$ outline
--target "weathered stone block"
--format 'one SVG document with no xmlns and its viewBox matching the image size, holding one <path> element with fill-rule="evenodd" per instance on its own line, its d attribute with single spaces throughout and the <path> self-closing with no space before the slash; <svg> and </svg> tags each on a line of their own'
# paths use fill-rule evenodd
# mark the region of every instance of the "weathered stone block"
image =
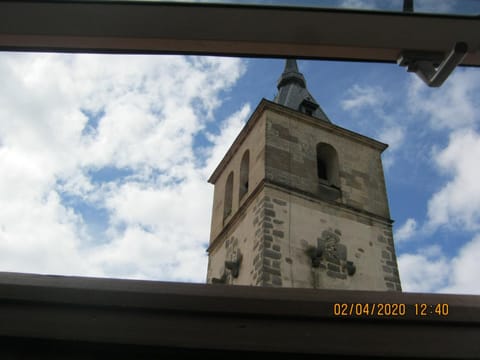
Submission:
<svg viewBox="0 0 480 360">
<path fill-rule="evenodd" d="M 340 272 L 340 267 L 336 265 L 329 263 L 327 266 L 328 269 L 336 272 Z"/>
<path fill-rule="evenodd" d="M 272 276 L 272 280 L 271 280 L 273 285 L 278 286 L 282 286 L 282 280 L 280 276 Z"/>
<path fill-rule="evenodd" d="M 273 235 L 278 237 L 283 238 L 284 236 L 284 232 L 279 230 L 273 230 Z"/>
<path fill-rule="evenodd" d="M 345 274 L 332 271 L 327 271 L 327 275 L 333 278 L 344 279 L 348 278 L 347 277 L 347 275 Z"/>
<path fill-rule="evenodd" d="M 395 276 L 385 276 L 384 279 L 386 281 L 395 282 L 399 282 L 399 278 Z"/>
<path fill-rule="evenodd" d="M 335 257 L 330 255 L 331 254 L 325 254 L 325 260 L 327 260 L 329 262 L 339 265 L 340 263 L 339 259 Z"/>
<path fill-rule="evenodd" d="M 288 203 L 287 202 L 279 199 L 273 199 L 273 202 L 277 204 L 277 205 L 284 206 Z"/>
<path fill-rule="evenodd" d="M 267 266 L 264 266 L 263 269 L 263 271 L 271 274 L 280 276 L 281 274 L 280 270 L 279 269 L 275 269 Z"/>
<path fill-rule="evenodd" d="M 279 138 L 287 140 L 289 142 L 297 143 L 299 142 L 297 137 L 291 135 L 290 130 L 290 129 L 279 124 L 275 123 L 273 124 L 272 125 L 272 130 L 276 131 L 278 135 Z"/>
<path fill-rule="evenodd" d="M 346 260 L 347 258 L 347 249 L 345 245 L 341 244 L 337 244 L 336 247 L 336 257 L 341 260 Z"/>
<path fill-rule="evenodd" d="M 266 257 L 274 259 L 279 259 L 281 258 L 281 254 L 277 252 L 275 252 L 269 249 L 264 249 L 263 253 L 264 255 L 264 257 Z"/>
<path fill-rule="evenodd" d="M 275 211 L 269 209 L 265 209 L 265 213 L 264 211 L 265 216 L 268 216 L 275 217 L 276 215 Z"/>
</svg>

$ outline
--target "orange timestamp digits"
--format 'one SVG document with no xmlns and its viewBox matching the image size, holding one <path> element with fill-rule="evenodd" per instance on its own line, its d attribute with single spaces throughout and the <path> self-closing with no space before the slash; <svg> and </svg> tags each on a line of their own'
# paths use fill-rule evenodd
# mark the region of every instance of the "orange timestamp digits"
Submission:
<svg viewBox="0 0 480 360">
<path fill-rule="evenodd" d="M 381 317 L 400 317 L 408 315 L 422 317 L 447 317 L 449 314 L 449 305 L 445 303 L 429 304 L 422 303 L 412 304 L 408 306 L 404 303 L 333 303 L 333 316 L 350 317 L 370 316 Z"/>
<path fill-rule="evenodd" d="M 400 303 L 334 303 L 333 308 L 333 315 L 336 316 L 406 316 L 406 304 Z"/>
</svg>

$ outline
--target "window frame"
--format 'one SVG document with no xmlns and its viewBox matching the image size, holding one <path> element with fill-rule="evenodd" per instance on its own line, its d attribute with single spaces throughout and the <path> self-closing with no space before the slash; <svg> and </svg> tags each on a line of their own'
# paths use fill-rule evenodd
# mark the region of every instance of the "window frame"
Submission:
<svg viewBox="0 0 480 360">
<path fill-rule="evenodd" d="M 480 66 L 480 23 L 476 16 L 440 15 L 411 13 L 272 6 L 192 3 L 145 2 L 139 1 L 66 1 L 26 0 L 6 1 L 0 2 L 0 50 L 114 53 L 146 53 L 278 57 L 387 62 L 396 63 L 402 50 L 420 50 L 446 53 L 459 41 L 467 42 L 470 51 L 462 63 L 469 66 Z"/>
</svg>

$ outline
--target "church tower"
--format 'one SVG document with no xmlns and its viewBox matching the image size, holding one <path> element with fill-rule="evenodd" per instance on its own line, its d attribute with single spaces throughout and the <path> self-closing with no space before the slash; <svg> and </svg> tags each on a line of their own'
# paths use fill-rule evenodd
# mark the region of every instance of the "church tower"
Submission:
<svg viewBox="0 0 480 360">
<path fill-rule="evenodd" d="M 263 99 L 253 113 L 208 181 L 214 185 L 214 195 L 207 279 L 207 283 L 218 283 L 259 286 L 319 288 L 325 289 L 384 290 L 401 291 L 381 156 L 387 145 L 333 124 L 307 89 L 304 76 L 299 72 L 296 61 L 289 59 L 277 84 L 278 92 L 273 102 Z"/>
</svg>

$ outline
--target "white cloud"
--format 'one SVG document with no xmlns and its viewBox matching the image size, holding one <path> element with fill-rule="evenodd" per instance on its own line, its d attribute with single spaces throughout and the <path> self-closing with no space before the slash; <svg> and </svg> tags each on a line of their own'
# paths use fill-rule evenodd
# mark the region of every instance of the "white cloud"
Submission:
<svg viewBox="0 0 480 360">
<path fill-rule="evenodd" d="M 412 238 L 415 234 L 417 230 L 417 224 L 416 220 L 412 218 L 408 218 L 403 225 L 398 228 L 395 232 L 394 237 L 395 240 L 400 242 L 408 240 Z"/>
<path fill-rule="evenodd" d="M 251 108 L 247 103 L 237 112 L 233 114 L 224 122 L 220 132 L 218 135 L 212 134 L 208 134 L 209 141 L 213 144 L 208 155 L 209 159 L 205 167 L 205 176 L 209 177 L 213 172 L 222 159 L 245 124 L 248 116 L 251 112 Z"/>
<path fill-rule="evenodd" d="M 356 9 L 371 9 L 376 7 L 376 1 L 374 0 L 343 0 L 340 4 L 339 6 L 342 7 Z"/>
<path fill-rule="evenodd" d="M 431 131 L 449 135 L 448 145 L 442 148 L 432 144 L 431 163 L 446 180 L 440 189 L 432 189 L 433 193 L 428 202 L 427 218 L 420 228 L 414 219 L 409 219 L 395 234 L 395 239 L 400 241 L 409 239 L 416 234 L 432 236 L 439 227 L 451 232 L 475 233 L 480 229 L 480 188 L 479 184 L 480 170 L 478 163 L 480 156 L 480 136 L 478 132 L 480 100 L 480 73 L 474 69 L 456 69 L 455 73 L 438 89 L 429 88 L 415 76 L 410 80 L 407 108 L 414 117 L 426 117 Z M 480 294 L 480 288 L 476 277 L 477 257 L 480 253 L 480 237 L 477 233 L 467 244 L 457 243 L 459 250 L 455 257 L 444 255 L 437 244 L 413 253 L 399 255 L 399 266 L 403 288 L 407 291 L 467 293 Z M 456 239 L 455 233 L 450 238 Z"/>
<path fill-rule="evenodd" d="M 383 165 L 386 170 L 390 169 L 393 165 L 395 161 L 395 156 L 396 152 L 400 149 L 405 140 L 406 129 L 397 125 L 391 125 L 387 123 L 380 131 L 378 136 L 379 140 L 389 145 L 389 149 L 383 157 Z"/>
<path fill-rule="evenodd" d="M 358 119 L 356 125 L 361 133 L 369 133 L 376 138 L 389 145 L 389 149 L 383 156 L 383 165 L 386 170 L 390 169 L 395 161 L 397 152 L 401 149 L 406 137 L 407 125 L 401 126 L 397 116 L 393 115 L 391 109 L 386 108 L 394 95 L 390 93 L 380 86 L 364 85 L 354 84 L 347 93 L 347 97 L 342 100 L 341 105 L 344 110 L 350 111 L 351 115 Z"/>
<path fill-rule="evenodd" d="M 362 86 L 355 84 L 348 92 L 348 97 L 341 102 L 341 104 L 344 110 L 356 110 L 360 109 L 364 107 L 372 107 L 379 106 L 383 105 L 386 100 L 384 93 L 381 87 L 371 86 Z"/>
<path fill-rule="evenodd" d="M 380 141 L 387 143 L 392 151 L 397 150 L 403 143 L 405 139 L 405 128 L 398 126 L 393 126 L 384 128 L 380 131 L 379 138 Z"/>
<path fill-rule="evenodd" d="M 416 77 L 412 76 L 408 92 L 408 105 L 410 110 L 414 114 L 426 115 L 429 119 L 430 125 L 434 130 L 447 129 L 455 130 L 455 129 L 473 126 L 478 120 L 478 109 L 480 106 L 480 73 L 474 69 L 457 69 L 440 88 L 432 89 L 426 86 L 421 80 Z"/>
<path fill-rule="evenodd" d="M 87 275 L 92 275 L 101 269 L 93 267 L 80 247 L 79 239 L 82 235 L 82 221 L 71 209 L 67 209 L 61 204 L 57 193 L 52 191 L 44 195 L 43 199 L 21 199 L 9 201 L 7 206 L 3 206 L 0 215 L 1 222 L 0 231 L 0 263 L 2 271 L 14 271 L 48 273 L 79 273 Z"/>
<path fill-rule="evenodd" d="M 478 258 L 480 254 L 480 235 L 477 235 L 460 250 L 458 256 L 451 261 L 452 272 L 450 276 L 451 282 L 440 291 L 444 292 L 453 293 L 476 294 L 480 295 L 480 288 L 478 278 Z"/>
<path fill-rule="evenodd" d="M 414 10 L 420 12 L 443 13 L 449 13 L 452 9 L 455 4 L 455 1 L 448 1 L 428 0 L 417 0 L 414 4 Z"/>
<path fill-rule="evenodd" d="M 395 7 L 396 3 L 399 3 L 394 0 L 388 0 L 390 1 L 384 0 L 342 0 L 338 5 L 338 7 L 342 7 L 352 9 L 363 9 L 368 10 L 383 9 L 381 10 L 389 9 L 393 6 L 395 10 L 399 10 L 399 6 Z"/>
<path fill-rule="evenodd" d="M 398 257 L 398 264 L 402 286 L 402 290 L 408 292 L 435 292 L 444 287 L 448 278 L 450 270 L 450 265 L 447 258 L 443 257 L 437 257 L 431 258 L 423 254 L 404 254 Z"/>
<path fill-rule="evenodd" d="M 456 69 L 455 73 L 438 89 L 431 89 L 415 77 L 410 81 L 408 93 L 409 93 L 408 106 L 413 116 L 424 116 L 428 119 L 431 130 L 447 132 L 449 137 L 447 146 L 440 148 L 434 144 L 431 153 L 431 162 L 446 180 L 441 189 L 434 189 L 427 206 L 427 219 L 419 231 L 425 234 L 431 234 L 440 227 L 458 231 L 477 231 L 480 227 L 480 188 L 478 180 L 480 176 L 480 169 L 477 162 L 480 157 L 480 135 L 477 130 L 480 119 L 479 115 L 480 103 L 480 73 L 473 69 Z"/>
<path fill-rule="evenodd" d="M 459 227 L 465 230 L 476 230 L 480 229 L 480 187 L 479 183 L 480 175 L 480 167 L 478 166 L 480 157 L 480 134 L 472 130 L 461 130 L 452 133 L 447 147 L 436 154 L 435 159 L 437 165 L 442 172 L 452 177 L 443 187 L 432 196 L 428 203 L 428 219 L 427 228 L 434 228 L 444 225 L 452 227 Z"/>
<path fill-rule="evenodd" d="M 0 200 L 4 205 L 0 210 L 0 271 L 11 271 L 129 277 L 176 280 L 205 281 L 206 263 L 205 245 L 208 240 L 212 186 L 206 183 L 206 168 L 199 167 L 192 139 L 213 119 L 212 113 L 221 103 L 221 94 L 230 88 L 244 71 L 244 64 L 238 59 L 198 57 L 29 54 L 5 54 L 0 55 L 0 75 L 5 83 L 0 89 L 0 187 Z M 82 204 L 107 213 L 109 230 L 105 233 L 95 233 L 93 239 L 80 209 Z M 91 174 L 105 167 L 129 169 L 134 173 L 118 181 L 103 182 Z M 246 105 L 235 118 L 225 122 L 222 134 L 237 132 L 249 109 Z M 225 147 L 221 140 L 215 138 L 207 155 L 216 154 Z M 72 203 L 64 202 L 63 196 L 75 197 Z"/>
<path fill-rule="evenodd" d="M 437 244 L 432 245 L 428 246 L 418 249 L 417 254 L 418 252 L 418 254 L 428 258 L 438 258 L 443 256 L 443 252 L 441 247 Z"/>
<path fill-rule="evenodd" d="M 342 0 L 338 6 L 341 7 L 355 9 L 378 10 L 403 11 L 403 2 L 396 0 Z M 450 12 L 455 2 L 432 0 L 418 0 L 414 2 L 414 11 L 417 12 L 446 13 Z"/>
<path fill-rule="evenodd" d="M 459 250 L 458 255 L 450 259 L 443 255 L 438 245 L 431 246 L 423 249 L 419 249 L 417 253 L 413 254 L 403 254 L 398 257 L 398 262 L 401 281 L 403 291 L 412 292 L 429 292 L 444 293 L 467 294 L 480 294 L 480 289 L 478 279 L 478 256 L 480 253 L 480 235 L 476 235 L 473 239 L 466 244 Z"/>
</svg>

